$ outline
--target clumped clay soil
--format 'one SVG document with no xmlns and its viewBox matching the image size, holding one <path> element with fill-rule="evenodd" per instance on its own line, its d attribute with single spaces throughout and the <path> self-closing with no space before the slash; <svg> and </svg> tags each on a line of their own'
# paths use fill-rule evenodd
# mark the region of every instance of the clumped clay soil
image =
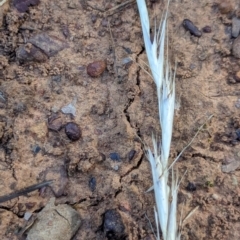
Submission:
<svg viewBox="0 0 240 240">
<path fill-rule="evenodd" d="M 140 65 L 149 70 L 144 64 L 147 60 L 144 48 L 138 11 L 135 1 L 100 0 L 86 1 L 70 0 L 6 1 L 0 8 L 0 190 L 2 196 L 43 181 L 53 180 L 51 185 L 7 201 L 0 203 L 0 231 L 1 239 L 25 239 L 32 226 L 26 219 L 26 212 L 36 218 L 54 196 L 56 205 L 72 207 L 79 214 L 81 223 L 73 239 L 77 240 L 106 239 L 136 239 L 153 240 L 154 236 L 149 221 L 155 227 L 153 210 L 154 202 L 153 193 L 145 193 L 151 187 L 152 179 L 149 164 L 145 156 L 143 143 L 150 146 L 152 133 L 160 135 L 156 90 L 152 79 Z M 169 49 L 172 65 L 177 62 L 176 84 L 177 88 L 177 107 L 175 116 L 171 156 L 173 160 L 193 137 L 201 125 L 205 123 L 204 127 L 191 145 L 176 164 L 174 169 L 178 169 L 180 177 L 186 172 L 180 186 L 178 203 L 179 221 L 182 212 L 183 225 L 181 239 L 188 240 L 209 239 L 240 240 L 240 173 L 238 169 L 240 162 L 240 85 L 240 46 L 240 38 L 232 37 L 232 28 L 238 27 L 235 22 L 240 18 L 240 8 L 238 0 L 216 2 L 204 0 L 200 1 L 185 0 L 181 1 L 172 0 L 170 4 L 168 29 L 169 41 Z M 147 1 L 153 27 L 155 19 L 160 20 L 164 7 L 163 1 Z M 196 36 L 182 25 L 184 19 L 188 19 L 202 32 Z M 211 121 L 205 121 L 212 115 Z"/>
</svg>

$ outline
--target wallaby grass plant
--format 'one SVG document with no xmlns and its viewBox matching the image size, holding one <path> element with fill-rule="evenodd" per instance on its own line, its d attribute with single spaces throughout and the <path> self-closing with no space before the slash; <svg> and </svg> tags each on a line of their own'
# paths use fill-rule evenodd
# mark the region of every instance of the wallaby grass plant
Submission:
<svg viewBox="0 0 240 240">
<path fill-rule="evenodd" d="M 206 126 L 206 122 L 210 120 L 214 115 L 210 115 L 205 123 L 199 127 L 196 133 L 189 143 L 185 146 L 179 154 L 169 166 L 169 158 L 172 135 L 175 104 L 175 78 L 176 66 L 173 72 L 171 68 L 168 57 L 168 46 L 167 41 L 165 42 L 167 23 L 167 18 L 169 2 L 170 0 L 167 1 L 167 9 L 165 14 L 162 18 L 158 29 L 156 29 L 156 22 L 155 24 L 153 41 L 151 41 L 150 34 L 150 26 L 148 13 L 145 0 L 137 0 L 146 52 L 153 79 L 155 83 L 157 91 L 159 114 L 161 133 L 161 144 L 158 145 L 156 138 L 152 136 L 153 151 L 147 147 L 146 154 L 151 166 L 153 181 L 153 186 L 149 190 L 154 190 L 156 206 L 154 209 L 157 232 L 156 239 L 160 240 L 160 228 L 161 230 L 163 240 L 179 240 L 181 236 L 180 231 L 186 221 L 199 207 L 194 208 L 183 220 L 181 215 L 179 227 L 177 223 L 177 195 L 180 182 L 178 180 L 178 174 L 174 175 L 173 166 L 183 153 L 192 143 L 200 131 Z M 169 179 L 169 173 L 170 169 L 172 174 L 171 185 Z M 165 52 L 165 46 L 167 51 Z"/>
<path fill-rule="evenodd" d="M 157 234 L 156 238 L 160 240 L 160 235 L 159 226 L 161 229 L 163 240 L 175 240 L 180 238 L 177 225 L 177 203 L 178 181 L 178 176 L 176 178 L 172 169 L 172 179 L 171 186 L 169 186 L 169 168 L 168 164 L 169 158 L 173 124 L 175 100 L 175 71 L 172 71 L 168 59 L 168 50 L 165 57 L 165 43 L 167 19 L 167 10 L 160 23 L 159 29 L 156 29 L 156 23 L 155 25 L 153 42 L 151 41 L 150 34 L 150 26 L 148 13 L 145 0 L 137 0 L 138 9 L 139 9 L 145 47 L 151 71 L 157 90 L 160 126 L 161 128 L 161 143 L 159 147 L 156 138 L 152 136 L 153 148 L 153 152 L 149 147 L 147 150 L 147 157 L 151 165 L 153 181 L 153 187 L 155 195 L 155 199 L 157 208 L 155 210 L 155 218 L 157 229 Z M 169 2 L 168 0 L 167 5 L 168 7 Z"/>
</svg>

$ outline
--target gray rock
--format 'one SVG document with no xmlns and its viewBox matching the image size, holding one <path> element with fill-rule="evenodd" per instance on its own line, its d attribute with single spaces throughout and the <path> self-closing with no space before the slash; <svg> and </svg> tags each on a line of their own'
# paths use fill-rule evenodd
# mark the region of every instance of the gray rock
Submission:
<svg viewBox="0 0 240 240">
<path fill-rule="evenodd" d="M 239 36 L 234 40 L 233 44 L 232 53 L 234 57 L 239 58 L 240 58 L 240 36 Z"/>
<path fill-rule="evenodd" d="M 76 232 L 80 226 L 81 222 L 78 212 L 66 204 L 61 204 L 56 207 L 54 203 L 55 199 L 53 197 L 42 211 L 37 215 L 37 219 L 29 231 L 28 235 L 26 240 L 70 240 Z"/>
<path fill-rule="evenodd" d="M 240 32 L 240 19 L 236 17 L 235 16 L 232 20 L 232 36 L 236 38 L 236 36 L 237 38 Z"/>
</svg>

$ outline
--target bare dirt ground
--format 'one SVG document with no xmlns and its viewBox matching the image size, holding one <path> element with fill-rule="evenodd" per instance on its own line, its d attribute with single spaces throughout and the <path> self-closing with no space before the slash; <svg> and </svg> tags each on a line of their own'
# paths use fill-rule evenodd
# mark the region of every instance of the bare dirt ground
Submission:
<svg viewBox="0 0 240 240">
<path fill-rule="evenodd" d="M 77 210 L 81 218 L 81 225 L 73 240 L 106 239 L 142 239 L 149 240 L 154 238 L 147 216 L 154 225 L 153 207 L 154 203 L 153 193 L 145 193 L 152 181 L 149 164 L 144 154 L 143 142 L 151 146 L 151 138 L 152 132 L 159 134 L 156 90 L 152 79 L 139 67 L 146 59 L 137 7 L 135 1 L 115 1 L 105 0 L 83 1 L 73 0 L 41 0 L 37 5 L 35 1 L 27 1 L 34 5 L 22 10 L 13 0 L 0 6 L 0 163 L 0 195 L 4 195 L 31 185 L 47 180 L 53 179 L 51 186 L 0 204 L 0 234 L 2 240 L 19 238 L 19 233 L 27 222 L 23 217 L 27 211 L 35 215 L 43 209 L 52 197 L 56 197 L 56 204 L 65 203 Z M 233 56 L 232 48 L 234 39 L 231 35 L 232 18 L 239 13 L 239 4 L 237 0 L 227 3 L 222 8 L 214 1 L 171 0 L 169 12 L 169 46 L 173 64 L 176 59 L 178 65 L 176 80 L 178 101 L 180 105 L 175 117 L 172 148 L 172 158 L 176 157 L 210 115 L 215 115 L 206 124 L 193 143 L 176 164 L 180 177 L 188 170 L 180 186 L 179 195 L 179 216 L 182 209 L 183 219 L 194 209 L 193 215 L 184 222 L 181 238 L 187 240 L 207 239 L 240 240 L 240 173 L 235 166 L 232 172 L 223 172 L 222 165 L 228 163 L 238 166 L 240 159 L 240 141 L 236 132 L 240 127 L 239 113 L 240 103 L 240 87 L 236 75 L 240 70 L 240 59 Z M 206 26 L 211 26 L 211 31 L 198 38 L 192 35 L 182 27 L 183 19 L 190 19 L 200 30 Z M 165 5 L 160 1 L 147 1 L 152 23 L 155 17 L 159 20 Z M 75 141 L 66 135 L 64 127 L 69 122 L 77 123 L 81 131 L 81 137 Z M 96 61 L 104 62 L 97 77 L 90 77 L 86 66 Z M 73 102 L 76 109 L 76 116 L 62 113 L 61 108 Z M 114 228 L 109 227 L 107 221 L 113 221 Z M 109 209 L 112 214 L 109 220 Z M 192 182 L 193 188 L 189 187 Z"/>
</svg>

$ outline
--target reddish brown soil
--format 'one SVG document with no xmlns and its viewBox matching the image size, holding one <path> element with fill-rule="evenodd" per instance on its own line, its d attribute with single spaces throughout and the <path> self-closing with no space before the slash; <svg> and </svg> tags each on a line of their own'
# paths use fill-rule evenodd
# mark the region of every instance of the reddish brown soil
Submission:
<svg viewBox="0 0 240 240">
<path fill-rule="evenodd" d="M 57 203 L 67 203 L 77 210 L 81 216 L 82 224 L 73 240 L 105 239 L 103 224 L 105 211 L 115 208 L 122 218 L 125 229 L 125 239 L 154 239 L 146 214 L 155 227 L 153 211 L 154 201 L 153 193 L 144 193 L 152 184 L 150 166 L 145 156 L 142 142 L 150 146 L 152 132 L 160 134 L 158 118 L 156 90 L 153 81 L 139 66 L 147 62 L 143 45 L 142 34 L 136 3 L 133 1 L 125 6 L 115 8 L 125 1 L 96 0 L 90 1 L 66 0 L 41 0 L 39 5 L 29 7 L 28 12 L 20 13 L 13 7 L 11 2 L 0 7 L 0 145 L 0 193 L 4 195 L 39 182 L 51 179 L 55 180 L 51 187 L 0 204 L 0 231 L 1 239 L 14 239 L 25 223 L 23 217 L 25 212 L 38 213 L 54 195 Z M 171 2 L 169 13 L 169 47 L 172 58 L 178 65 L 176 81 L 177 89 L 177 97 L 180 104 L 175 117 L 171 158 L 174 158 L 192 138 L 200 126 L 213 114 L 211 121 L 207 122 L 193 143 L 183 155 L 175 166 L 181 177 L 187 169 L 179 190 L 179 216 L 182 209 L 184 219 L 192 210 L 197 209 L 184 223 L 182 230 L 182 239 L 189 240 L 207 239 L 240 240 L 240 173 L 237 169 L 230 173 L 222 172 L 221 165 L 230 159 L 240 162 L 240 145 L 235 132 L 240 126 L 239 114 L 240 90 L 239 83 L 232 80 L 236 72 L 240 71 L 240 60 L 232 56 L 231 19 L 234 9 L 239 8 L 237 0 L 232 1 L 233 8 L 230 13 L 220 13 L 217 4 L 212 1 L 175 0 Z M 45 33 L 56 38 L 56 54 L 45 56 L 42 52 L 27 44 L 30 54 L 39 54 L 32 60 L 24 55 L 25 61 L 16 56 L 17 49 L 38 33 Z M 57 132 L 48 128 L 49 119 L 56 113 L 61 126 L 71 121 L 77 123 L 81 130 L 81 138 L 75 142 L 68 139 L 63 128 Z M 187 17 L 200 29 L 208 25 L 212 28 L 210 33 L 205 33 L 199 38 L 193 36 L 183 28 L 182 21 Z M 98 60 L 106 62 L 107 68 L 99 77 L 93 78 L 86 73 L 88 64 Z M 163 7 L 162 1 L 147 1 L 152 23 L 155 17 L 160 20 Z M 75 100 L 76 117 L 63 114 L 60 109 Z M 185 190 L 189 182 L 196 184 L 196 191 L 192 192 Z M 110 157 L 110 153 L 117 153 L 120 159 L 114 162 Z M 132 57 L 132 63 L 123 64 L 127 57 Z M 38 146 L 41 150 L 36 153 Z"/>
</svg>

